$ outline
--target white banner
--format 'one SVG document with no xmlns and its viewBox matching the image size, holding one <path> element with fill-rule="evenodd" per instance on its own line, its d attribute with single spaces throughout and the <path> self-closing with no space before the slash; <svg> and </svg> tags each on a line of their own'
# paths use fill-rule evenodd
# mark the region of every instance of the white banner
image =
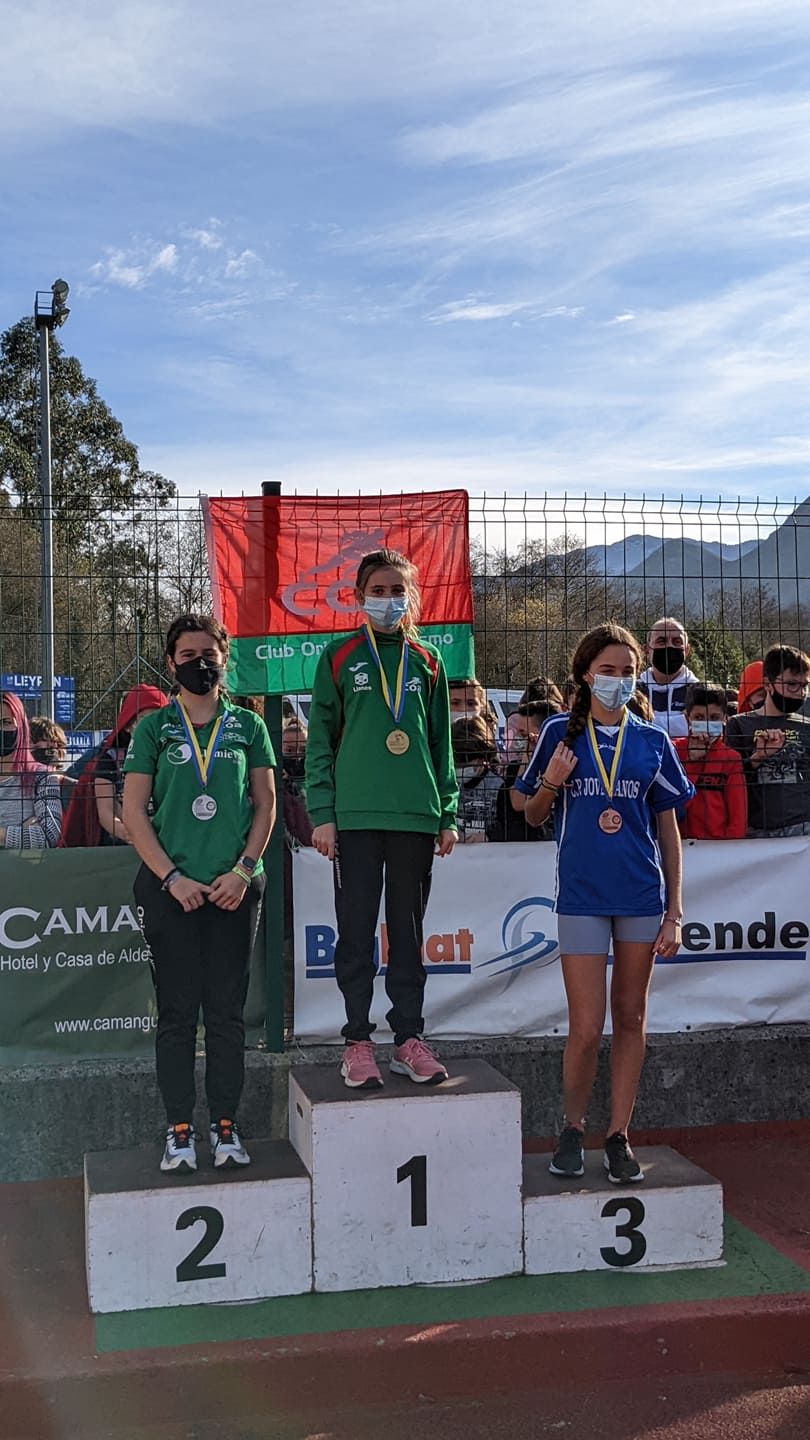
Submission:
<svg viewBox="0 0 810 1440">
<path fill-rule="evenodd" d="M 796 838 L 685 843 L 684 847 L 684 945 L 675 962 L 657 962 L 651 996 L 648 1028 L 661 1033 L 722 1026 L 809 1021 L 808 952 L 810 933 L 810 839 Z M 566 1010 L 553 908 L 555 845 L 533 844 L 459 846 L 450 858 L 434 862 L 432 891 L 425 924 L 426 1032 L 435 1039 L 498 1036 L 540 1036 L 566 1032 Z M 331 865 L 312 850 L 302 850 L 293 857 L 295 920 L 295 1035 L 304 1042 L 337 1041 L 345 1018 L 332 964 L 336 934 Z M 383 1019 L 388 1006 L 384 988 L 385 927 L 377 931 L 377 975 L 372 1013 L 379 1039 L 391 1038 Z"/>
</svg>

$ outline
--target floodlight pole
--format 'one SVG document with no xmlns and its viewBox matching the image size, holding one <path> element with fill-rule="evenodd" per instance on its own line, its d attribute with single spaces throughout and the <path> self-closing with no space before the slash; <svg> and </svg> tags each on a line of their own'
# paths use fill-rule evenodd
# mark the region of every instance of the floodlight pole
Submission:
<svg viewBox="0 0 810 1440">
<path fill-rule="evenodd" d="M 39 480 L 42 511 L 41 552 L 41 602 L 40 607 L 42 687 L 40 709 L 49 720 L 55 720 L 54 682 L 53 511 L 49 349 L 49 331 L 65 322 L 69 312 L 65 304 L 69 288 L 65 282 L 57 280 L 48 292 L 37 292 L 35 297 L 34 318 L 38 344 L 40 381 L 39 398 L 40 437 L 39 442 Z"/>
<path fill-rule="evenodd" d="M 41 553 L 41 670 L 42 674 L 41 713 L 51 720 L 55 718 L 54 695 L 54 620 L 53 565 L 52 482 L 49 352 L 49 325 L 41 322 L 37 314 L 37 334 L 39 353 L 40 387 L 39 395 L 40 409 L 39 479 L 42 510 Z"/>
</svg>

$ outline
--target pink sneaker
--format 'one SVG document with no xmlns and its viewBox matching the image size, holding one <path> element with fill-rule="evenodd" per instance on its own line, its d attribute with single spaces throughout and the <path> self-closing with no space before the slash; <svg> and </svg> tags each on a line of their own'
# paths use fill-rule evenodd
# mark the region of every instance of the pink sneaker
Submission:
<svg viewBox="0 0 810 1440">
<path fill-rule="evenodd" d="M 346 1044 L 340 1070 L 346 1086 L 350 1088 L 365 1088 L 369 1089 L 382 1087 L 384 1083 L 374 1057 L 374 1046 L 371 1041 L 354 1041 Z"/>
<path fill-rule="evenodd" d="M 420 1084 L 438 1084 L 448 1078 L 448 1072 L 428 1046 L 417 1036 L 405 1041 L 403 1045 L 394 1047 L 393 1057 L 390 1063 L 390 1071 L 410 1077 L 413 1082 Z"/>
</svg>

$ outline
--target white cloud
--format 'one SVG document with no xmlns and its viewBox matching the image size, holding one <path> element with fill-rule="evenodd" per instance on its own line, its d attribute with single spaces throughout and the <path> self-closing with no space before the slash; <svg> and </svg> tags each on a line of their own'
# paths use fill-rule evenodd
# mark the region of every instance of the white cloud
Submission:
<svg viewBox="0 0 810 1440">
<path fill-rule="evenodd" d="M 266 0 L 242 0 L 237 26 L 228 10 L 207 0 L 123 0 L 113 7 L 105 0 L 88 0 L 69 8 L 59 0 L 6 0 L 3 34 L 4 83 L 0 95 L 0 131 L 7 140 L 59 126 L 151 126 L 169 121 L 202 127 L 245 112 L 276 111 L 289 106 L 347 105 L 467 95 L 553 76 L 643 66 L 715 50 L 722 58 L 732 45 L 739 55 L 757 43 L 798 45 L 809 36 L 810 18 L 805 0 L 656 0 L 626 0 L 620 8 L 606 0 L 581 0 L 575 10 L 549 3 L 539 9 L 519 0 L 501 0 L 496 12 L 482 0 L 406 0 L 395 6 L 372 0 L 300 0 L 293 6 L 266 5 Z"/>
<path fill-rule="evenodd" d="M 110 249 L 103 259 L 94 263 L 90 268 L 90 274 L 100 282 L 129 289 L 139 288 L 153 275 L 159 272 L 170 273 L 176 269 L 178 258 L 176 245 L 171 243 L 161 247 L 151 255 L 145 254 L 143 247 L 129 252 L 119 249 Z"/>
<path fill-rule="evenodd" d="M 584 312 L 584 306 L 571 307 L 564 305 L 545 310 L 539 309 L 538 302 L 530 300 L 503 302 L 488 302 L 472 296 L 463 300 L 447 302 L 428 315 L 428 320 L 437 325 L 461 321 L 481 322 L 503 319 L 521 313 L 541 319 L 562 318 L 577 318 Z"/>
<path fill-rule="evenodd" d="M 109 247 L 103 258 L 90 265 L 90 274 L 96 282 L 131 289 L 141 288 L 151 280 L 171 275 L 175 278 L 177 295 L 183 294 L 183 285 L 195 286 L 195 294 L 200 286 L 215 287 L 225 281 L 241 279 L 261 268 L 261 260 L 254 249 L 228 250 L 225 236 L 210 230 L 189 229 L 181 232 L 181 240 L 164 243 L 135 238 L 125 247 Z M 266 299 L 278 299 L 292 290 L 291 282 L 275 270 L 268 279 Z M 202 314 L 206 305 L 219 306 L 218 296 L 195 299 L 192 308 Z M 232 295 L 223 304 L 231 307 L 237 298 Z"/>
<path fill-rule="evenodd" d="M 460 321 L 489 321 L 508 317 L 531 308 L 531 302 L 521 301 L 498 303 L 489 303 L 477 300 L 472 296 L 464 300 L 445 303 L 426 318 L 434 323 L 442 324 Z"/>
<path fill-rule="evenodd" d="M 126 288 L 136 288 L 142 284 L 146 273 L 143 266 L 128 263 L 123 251 L 119 250 L 109 250 L 104 260 L 96 262 L 90 267 L 90 274 L 100 281 Z"/>
<path fill-rule="evenodd" d="M 213 251 L 221 249 L 224 242 L 218 231 L 221 226 L 221 222 L 213 218 L 206 227 L 191 229 L 184 232 L 185 236 L 196 243 L 203 250 Z"/>
<path fill-rule="evenodd" d="M 266 446 L 166 445 L 141 447 L 142 463 L 174 479 L 182 495 L 258 493 L 262 480 L 280 479 L 285 493 L 394 493 L 462 487 L 474 497 L 508 495 L 583 497 L 659 494 L 663 485 L 671 495 L 674 481 L 685 496 L 699 497 L 705 485 L 700 476 L 711 474 L 714 495 L 754 498 L 771 493 L 781 477 L 810 464 L 810 441 L 803 437 L 788 437 L 760 447 L 729 447 L 708 454 L 689 442 L 665 457 L 632 442 L 604 453 L 604 437 L 595 434 L 580 445 L 541 445 L 519 448 L 506 445 L 493 450 L 440 447 L 413 450 L 404 446 L 362 450 L 332 447 L 329 454 L 278 453 L 274 444 L 272 458 Z M 803 493 L 801 484 L 780 489 L 784 498 Z"/>
<path fill-rule="evenodd" d="M 573 307 L 564 305 L 560 305 L 552 309 L 543 311 L 540 317 L 541 319 L 554 318 L 578 318 L 584 311 L 585 306 L 577 306 Z"/>
<path fill-rule="evenodd" d="M 227 261 L 225 268 L 225 278 L 242 278 L 260 265 L 259 256 L 251 249 L 244 249 L 239 255 L 233 256 Z"/>
<path fill-rule="evenodd" d="M 162 271 L 171 272 L 176 268 L 177 262 L 177 246 L 173 243 L 165 246 L 160 250 L 150 263 L 149 272 Z"/>
</svg>

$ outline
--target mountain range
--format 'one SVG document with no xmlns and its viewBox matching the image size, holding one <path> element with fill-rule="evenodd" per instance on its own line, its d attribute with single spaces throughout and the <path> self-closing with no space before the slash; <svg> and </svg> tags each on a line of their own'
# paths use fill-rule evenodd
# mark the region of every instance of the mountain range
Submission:
<svg viewBox="0 0 810 1440">
<path fill-rule="evenodd" d="M 661 594 L 665 610 L 689 617 L 702 616 L 714 609 L 721 593 L 737 601 L 759 592 L 777 602 L 783 613 L 810 606 L 810 496 L 777 527 L 760 538 L 748 539 L 738 544 L 703 540 L 698 536 L 671 538 L 649 534 L 634 534 L 609 545 L 588 547 L 583 551 L 589 574 L 621 579 L 628 599 Z"/>
</svg>

